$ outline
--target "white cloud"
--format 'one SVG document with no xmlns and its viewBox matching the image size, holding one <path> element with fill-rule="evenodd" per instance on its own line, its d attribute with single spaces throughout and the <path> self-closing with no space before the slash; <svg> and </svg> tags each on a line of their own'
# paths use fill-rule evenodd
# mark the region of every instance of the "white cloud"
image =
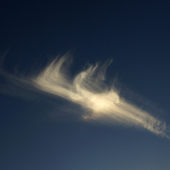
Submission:
<svg viewBox="0 0 170 170">
<path fill-rule="evenodd" d="M 67 56 L 64 56 L 59 59 L 58 58 L 52 62 L 36 77 L 30 80 L 33 82 L 29 81 L 32 85 L 41 90 L 54 95 L 59 96 L 81 106 L 87 113 L 92 113 L 85 115 L 79 112 L 84 120 L 95 120 L 102 121 L 109 124 L 119 123 L 123 125 L 127 125 L 134 126 L 147 129 L 157 135 L 165 136 L 169 138 L 167 134 L 167 127 L 165 123 L 151 115 L 151 114 L 139 108 L 121 97 L 120 97 L 119 93 L 114 86 L 110 87 L 107 87 L 107 84 L 104 83 L 105 76 L 105 72 L 111 61 L 106 63 L 100 67 L 98 63 L 95 66 L 91 65 L 85 70 L 80 72 L 73 78 L 69 77 L 70 74 L 67 67 L 64 63 L 68 60 Z"/>
<path fill-rule="evenodd" d="M 19 95 L 19 96 L 33 98 L 32 93 L 28 93 L 28 91 L 43 91 L 50 94 L 61 97 L 71 102 L 79 105 L 83 108 L 84 112 L 79 112 L 77 107 L 76 115 L 77 113 L 84 120 L 94 120 L 108 124 L 118 124 L 133 126 L 146 129 L 155 134 L 165 137 L 170 138 L 169 134 L 169 130 L 166 125 L 166 123 L 156 118 L 148 112 L 139 108 L 128 100 L 123 98 L 113 84 L 110 88 L 105 81 L 105 73 L 107 68 L 111 63 L 111 61 L 108 61 L 102 65 L 97 64 L 93 66 L 94 65 L 89 65 L 88 68 L 80 72 L 74 77 L 72 78 L 68 69 L 68 58 L 66 54 L 65 56 L 56 59 L 49 64 L 38 76 L 34 76 L 33 78 L 13 75 L 6 72 L 0 67 L 0 72 L 1 78 L 7 80 L 9 87 L 8 89 L 4 88 L 6 86 L 1 83 L 0 91 L 6 94 Z M 65 109 L 68 106 L 64 106 Z"/>
</svg>

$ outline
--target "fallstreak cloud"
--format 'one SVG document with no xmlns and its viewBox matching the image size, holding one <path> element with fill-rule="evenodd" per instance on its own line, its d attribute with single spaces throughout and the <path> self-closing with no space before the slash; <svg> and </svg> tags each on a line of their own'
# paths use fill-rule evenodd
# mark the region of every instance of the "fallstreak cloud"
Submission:
<svg viewBox="0 0 170 170">
<path fill-rule="evenodd" d="M 68 68 L 68 58 L 65 54 L 65 56 L 58 58 L 53 61 L 37 76 L 33 78 L 26 78 L 24 79 L 16 78 L 20 83 L 24 82 L 23 84 L 27 83 L 31 86 L 48 93 L 61 97 L 81 106 L 87 114 L 80 113 L 83 120 L 96 120 L 108 124 L 113 124 L 118 123 L 124 125 L 135 126 L 139 128 L 143 128 L 148 130 L 154 133 L 154 134 L 169 138 L 168 131 L 166 123 L 156 118 L 149 113 L 139 108 L 125 99 L 120 97 L 119 93 L 115 87 L 107 87 L 107 84 L 104 83 L 106 69 L 111 63 L 111 61 L 107 61 L 104 65 L 100 66 L 99 64 L 93 65 L 89 65 L 88 68 L 80 72 L 73 78 L 71 78 Z"/>
</svg>

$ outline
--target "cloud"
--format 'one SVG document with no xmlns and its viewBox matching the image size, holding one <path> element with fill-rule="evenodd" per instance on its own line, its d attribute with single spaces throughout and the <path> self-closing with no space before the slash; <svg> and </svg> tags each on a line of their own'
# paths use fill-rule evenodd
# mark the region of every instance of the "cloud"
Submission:
<svg viewBox="0 0 170 170">
<path fill-rule="evenodd" d="M 108 61 L 100 66 L 98 62 L 94 65 L 90 65 L 85 69 L 77 74 L 76 76 L 72 77 L 68 69 L 69 64 L 67 55 L 60 58 L 57 58 L 53 61 L 42 71 L 38 75 L 31 78 L 22 78 L 16 77 L 12 79 L 18 80 L 16 84 L 23 84 L 25 87 L 34 88 L 45 92 L 65 99 L 73 103 L 80 105 L 83 109 L 84 113 L 79 112 L 79 114 L 83 120 L 96 120 L 108 124 L 114 124 L 118 123 L 123 125 L 134 126 L 138 128 L 144 128 L 157 135 L 169 138 L 168 132 L 167 128 L 166 123 L 156 118 L 146 111 L 139 108 L 127 100 L 120 96 L 119 91 L 115 88 L 114 83 L 110 88 L 105 81 L 105 73 L 107 68 L 111 63 L 113 61 Z"/>
<path fill-rule="evenodd" d="M 61 59 L 57 59 L 52 62 L 36 77 L 32 79 L 33 85 L 39 89 L 46 92 L 59 96 L 79 105 L 84 108 L 87 113 L 92 113 L 86 115 L 82 114 L 82 119 L 89 119 L 103 121 L 106 123 L 120 123 L 124 125 L 129 125 L 144 128 L 158 135 L 167 136 L 166 132 L 167 128 L 166 124 L 145 111 L 140 109 L 136 106 L 132 104 L 124 99 L 120 97 L 119 93 L 114 86 L 109 88 L 104 82 L 106 69 L 111 63 L 111 61 L 107 61 L 104 65 L 100 66 L 97 63 L 95 66 L 91 65 L 85 70 L 79 73 L 72 79 L 68 77 L 69 73 L 66 66 L 63 65 L 67 60 L 67 56 L 63 56 Z"/>
</svg>

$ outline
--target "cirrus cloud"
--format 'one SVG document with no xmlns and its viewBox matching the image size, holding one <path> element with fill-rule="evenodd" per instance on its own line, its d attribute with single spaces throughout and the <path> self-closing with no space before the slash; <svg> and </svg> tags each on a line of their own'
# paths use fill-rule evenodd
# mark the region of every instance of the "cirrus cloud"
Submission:
<svg viewBox="0 0 170 170">
<path fill-rule="evenodd" d="M 75 76 L 71 78 L 68 68 L 68 56 L 64 55 L 63 57 L 59 57 L 54 60 L 43 70 L 36 76 L 31 77 L 18 77 L 14 75 L 8 74 L 1 70 L 1 75 L 5 76 L 10 81 L 15 82 L 15 86 L 22 87 L 24 89 L 44 91 L 44 92 L 58 96 L 71 102 L 79 105 L 84 109 L 84 113 L 79 112 L 79 116 L 81 116 L 83 120 L 94 120 L 102 122 L 108 124 L 113 124 L 118 123 L 123 125 L 127 125 L 146 129 L 155 134 L 158 135 L 169 138 L 167 124 L 152 115 L 148 112 L 138 107 L 122 97 L 119 92 L 113 84 L 110 88 L 105 81 L 105 75 L 107 67 L 111 64 L 112 61 L 108 61 L 102 65 L 100 65 L 97 63 L 94 65 L 90 65 L 84 70 L 80 72 Z"/>
</svg>

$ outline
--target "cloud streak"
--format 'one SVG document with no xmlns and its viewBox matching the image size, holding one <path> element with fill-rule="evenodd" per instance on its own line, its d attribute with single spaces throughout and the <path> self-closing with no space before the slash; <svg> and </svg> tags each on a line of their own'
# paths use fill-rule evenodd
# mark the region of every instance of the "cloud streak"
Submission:
<svg viewBox="0 0 170 170">
<path fill-rule="evenodd" d="M 94 65 L 89 65 L 89 67 L 83 71 L 79 73 L 72 79 L 68 77 L 69 73 L 67 67 L 64 65 L 67 60 L 67 56 L 63 56 L 61 59 L 57 59 L 52 62 L 36 77 L 32 79 L 33 85 L 37 88 L 49 93 L 59 96 L 72 102 L 80 105 L 88 113 L 92 113 L 86 115 L 82 114 L 82 118 L 85 120 L 89 120 L 89 119 L 102 121 L 109 124 L 120 123 L 120 124 L 134 126 L 147 129 L 157 135 L 165 136 L 169 138 L 167 134 L 167 127 L 165 123 L 152 116 L 152 115 L 132 104 L 121 97 L 120 97 L 119 93 L 114 86 L 109 88 L 104 82 L 106 69 L 111 63 L 111 61 L 106 62 L 103 66 L 99 66 L 99 64 Z"/>
<path fill-rule="evenodd" d="M 166 123 L 156 118 L 146 111 L 139 108 L 127 100 L 120 96 L 119 92 L 113 84 L 110 88 L 105 81 L 105 75 L 107 67 L 111 64 L 112 61 L 108 61 L 100 66 L 98 62 L 94 65 L 90 65 L 85 69 L 77 74 L 76 76 L 72 77 L 68 69 L 69 64 L 67 54 L 62 57 L 54 60 L 42 71 L 38 75 L 31 78 L 22 78 L 3 73 L 9 79 L 11 78 L 15 84 L 23 87 L 30 90 L 37 89 L 53 95 L 58 96 L 67 100 L 71 102 L 80 105 L 84 109 L 84 113 L 79 113 L 83 120 L 96 120 L 108 124 L 116 124 L 118 123 L 123 125 L 134 126 L 138 128 L 142 128 L 146 129 L 155 134 L 165 137 L 170 138 L 168 134 L 168 129 Z"/>
</svg>

